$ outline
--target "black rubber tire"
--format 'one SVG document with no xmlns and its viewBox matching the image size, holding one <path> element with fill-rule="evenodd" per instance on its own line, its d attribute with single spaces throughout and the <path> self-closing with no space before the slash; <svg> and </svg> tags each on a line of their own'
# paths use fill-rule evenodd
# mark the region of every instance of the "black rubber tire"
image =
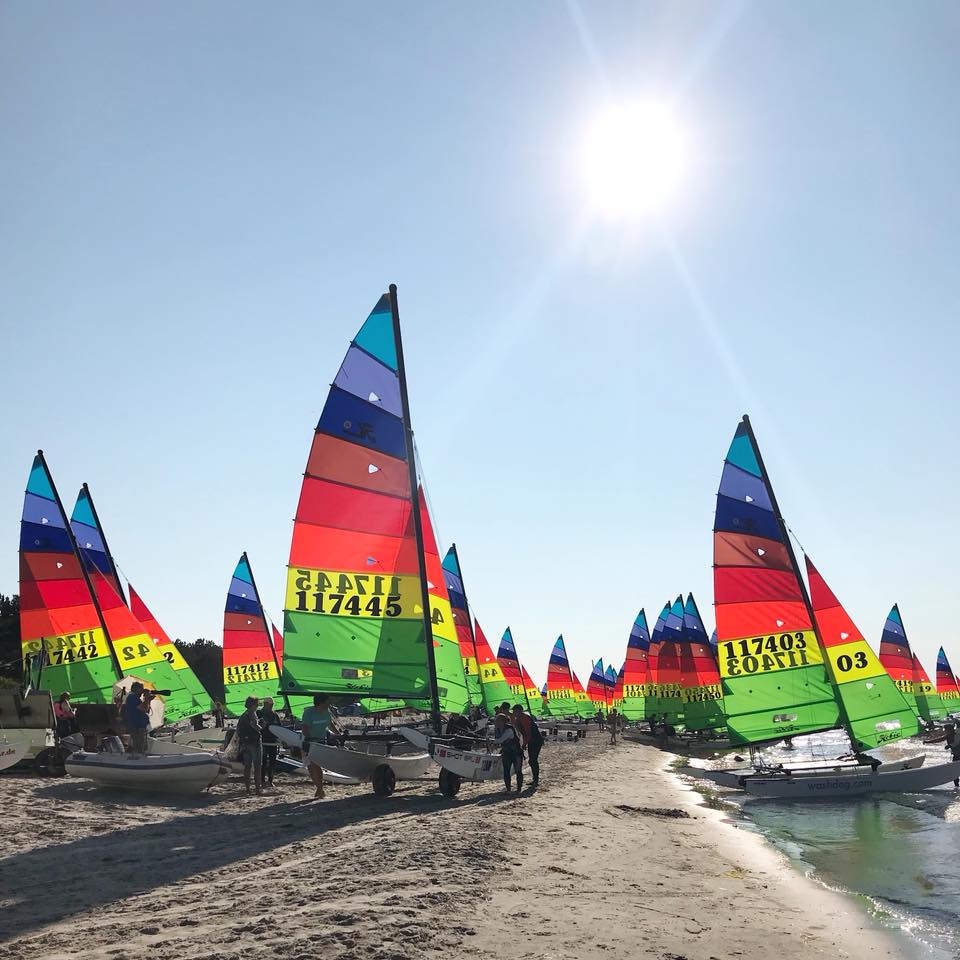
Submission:
<svg viewBox="0 0 960 960">
<path fill-rule="evenodd" d="M 61 777 L 66 774 L 64 762 L 71 752 L 61 747 L 48 747 L 39 753 L 34 760 L 35 769 L 41 776 Z"/>
<path fill-rule="evenodd" d="M 379 796 L 390 796 L 394 792 L 396 785 L 396 777 L 392 768 L 386 764 L 381 764 L 373 771 L 372 782 L 374 793 Z"/>
<path fill-rule="evenodd" d="M 455 797 L 459 791 L 462 782 L 460 777 L 445 768 L 442 768 L 439 775 L 439 789 L 443 795 L 449 798 Z"/>
</svg>

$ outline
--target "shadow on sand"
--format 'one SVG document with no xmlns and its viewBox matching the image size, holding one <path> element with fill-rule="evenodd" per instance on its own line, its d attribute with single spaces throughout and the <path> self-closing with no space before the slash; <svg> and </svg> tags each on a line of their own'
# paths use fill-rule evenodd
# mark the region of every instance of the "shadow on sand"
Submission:
<svg viewBox="0 0 960 960">
<path fill-rule="evenodd" d="M 463 794 L 452 802 L 437 792 L 423 793 L 426 783 L 405 785 L 387 799 L 366 792 L 326 801 L 304 800 L 267 802 L 245 811 L 242 792 L 195 797 L 137 797 L 128 791 L 105 790 L 76 782 L 64 781 L 37 791 L 50 811 L 76 800 L 103 803 L 102 820 L 109 825 L 112 810 L 129 806 L 174 808 L 197 812 L 45 846 L 0 859 L 0 943 L 83 912 L 130 897 L 139 896 L 212 870 L 217 870 L 320 834 L 381 817 L 397 818 L 425 816 L 454 808 L 483 807 L 517 799 L 502 793 Z"/>
</svg>

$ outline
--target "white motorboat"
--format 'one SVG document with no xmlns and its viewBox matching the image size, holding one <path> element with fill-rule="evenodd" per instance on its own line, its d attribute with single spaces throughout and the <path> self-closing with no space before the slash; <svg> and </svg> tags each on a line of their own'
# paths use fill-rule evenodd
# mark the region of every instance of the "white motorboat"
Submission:
<svg viewBox="0 0 960 960">
<path fill-rule="evenodd" d="M 230 769 L 218 756 L 204 752 L 173 754 L 137 754 L 114 752 L 89 752 L 81 750 L 70 755 L 65 762 L 66 771 L 70 776 L 88 779 L 102 786 L 180 793 L 198 793 L 223 780 L 229 775 Z"/>
<path fill-rule="evenodd" d="M 472 782 L 501 779 L 503 775 L 502 756 L 497 752 L 456 745 L 455 739 L 434 737 L 427 733 L 407 727 L 400 727 L 399 732 L 414 746 L 427 751 L 427 755 L 440 765 L 439 786 L 442 793 L 449 797 L 455 796 L 464 780 Z"/>
</svg>

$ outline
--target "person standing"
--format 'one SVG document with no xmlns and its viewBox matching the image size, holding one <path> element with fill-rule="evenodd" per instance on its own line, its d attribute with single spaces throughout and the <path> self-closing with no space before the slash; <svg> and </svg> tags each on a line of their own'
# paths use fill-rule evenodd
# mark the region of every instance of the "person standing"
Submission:
<svg viewBox="0 0 960 960">
<path fill-rule="evenodd" d="M 136 681 L 131 685 L 130 692 L 125 699 L 120 712 L 130 737 L 130 753 L 143 755 L 147 754 L 147 733 L 149 726 L 149 704 L 143 701 L 144 688 L 142 683 Z"/>
<path fill-rule="evenodd" d="M 271 725 L 282 726 L 281 718 L 274 710 L 273 698 L 267 697 L 263 701 L 263 705 L 257 714 L 261 728 L 263 756 L 263 767 L 262 778 L 263 782 L 271 787 L 274 787 L 274 777 L 279 750 L 279 744 L 276 736 L 270 729 Z"/>
<path fill-rule="evenodd" d="M 504 713 L 497 713 L 495 717 L 495 741 L 500 747 L 506 792 L 511 792 L 512 771 L 516 768 L 517 793 L 521 791 L 523 783 L 522 763 L 523 759 L 523 750 L 516 730 L 509 721 L 508 714 Z"/>
<path fill-rule="evenodd" d="M 602 709 L 598 709 L 595 718 L 600 732 L 604 731 L 605 720 L 604 715 Z"/>
<path fill-rule="evenodd" d="M 324 799 L 325 795 L 322 767 L 311 760 L 309 756 L 309 743 L 326 744 L 328 730 L 337 728 L 331 712 L 329 697 L 318 693 L 313 699 L 313 706 L 306 708 L 302 715 L 303 753 L 309 775 L 316 788 L 315 799 Z"/>
<path fill-rule="evenodd" d="M 608 724 L 610 732 L 610 744 L 612 745 L 616 743 L 619 726 L 619 712 L 615 707 L 610 713 Z"/>
<path fill-rule="evenodd" d="M 521 706 L 517 705 L 513 708 L 513 724 L 520 736 L 522 745 L 526 752 L 532 776 L 531 786 L 536 787 L 539 781 L 539 757 L 544 741 L 543 736 L 536 721 L 529 712 L 524 711 Z"/>
<path fill-rule="evenodd" d="M 212 710 L 215 728 L 224 728 L 225 724 L 225 712 L 223 704 L 218 701 L 214 701 Z"/>
<path fill-rule="evenodd" d="M 956 761 L 960 760 L 960 732 L 958 732 L 955 724 L 951 723 L 946 723 L 945 728 L 946 736 L 945 749 L 951 752 L 951 760 Z M 960 788 L 960 778 L 954 780 L 954 784 L 955 788 Z"/>
<path fill-rule="evenodd" d="M 262 733 L 257 713 L 258 701 L 256 697 L 251 696 L 245 699 L 245 710 L 237 722 L 236 733 L 240 747 L 240 756 L 243 764 L 246 793 L 250 794 L 251 768 L 254 775 L 254 784 L 257 796 L 262 793 Z"/>
</svg>

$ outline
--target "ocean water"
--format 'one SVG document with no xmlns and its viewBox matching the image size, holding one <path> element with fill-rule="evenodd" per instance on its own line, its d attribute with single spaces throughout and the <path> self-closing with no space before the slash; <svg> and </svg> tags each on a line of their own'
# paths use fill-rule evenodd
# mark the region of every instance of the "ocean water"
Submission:
<svg viewBox="0 0 960 960">
<path fill-rule="evenodd" d="M 795 866 L 831 888 L 864 898 L 875 920 L 904 937 L 904 955 L 933 960 L 954 960 L 960 956 L 960 793 L 950 785 L 926 792 L 841 801 L 768 801 L 732 793 L 723 796 L 734 803 L 746 825 L 758 831 L 790 859 Z M 809 739 L 806 748 L 785 752 L 778 750 L 764 753 L 772 759 L 833 758 L 843 752 L 843 743 L 831 734 Z M 927 765 L 948 759 L 942 745 L 923 745 L 915 741 L 880 750 L 884 760 L 927 753 Z"/>
</svg>

